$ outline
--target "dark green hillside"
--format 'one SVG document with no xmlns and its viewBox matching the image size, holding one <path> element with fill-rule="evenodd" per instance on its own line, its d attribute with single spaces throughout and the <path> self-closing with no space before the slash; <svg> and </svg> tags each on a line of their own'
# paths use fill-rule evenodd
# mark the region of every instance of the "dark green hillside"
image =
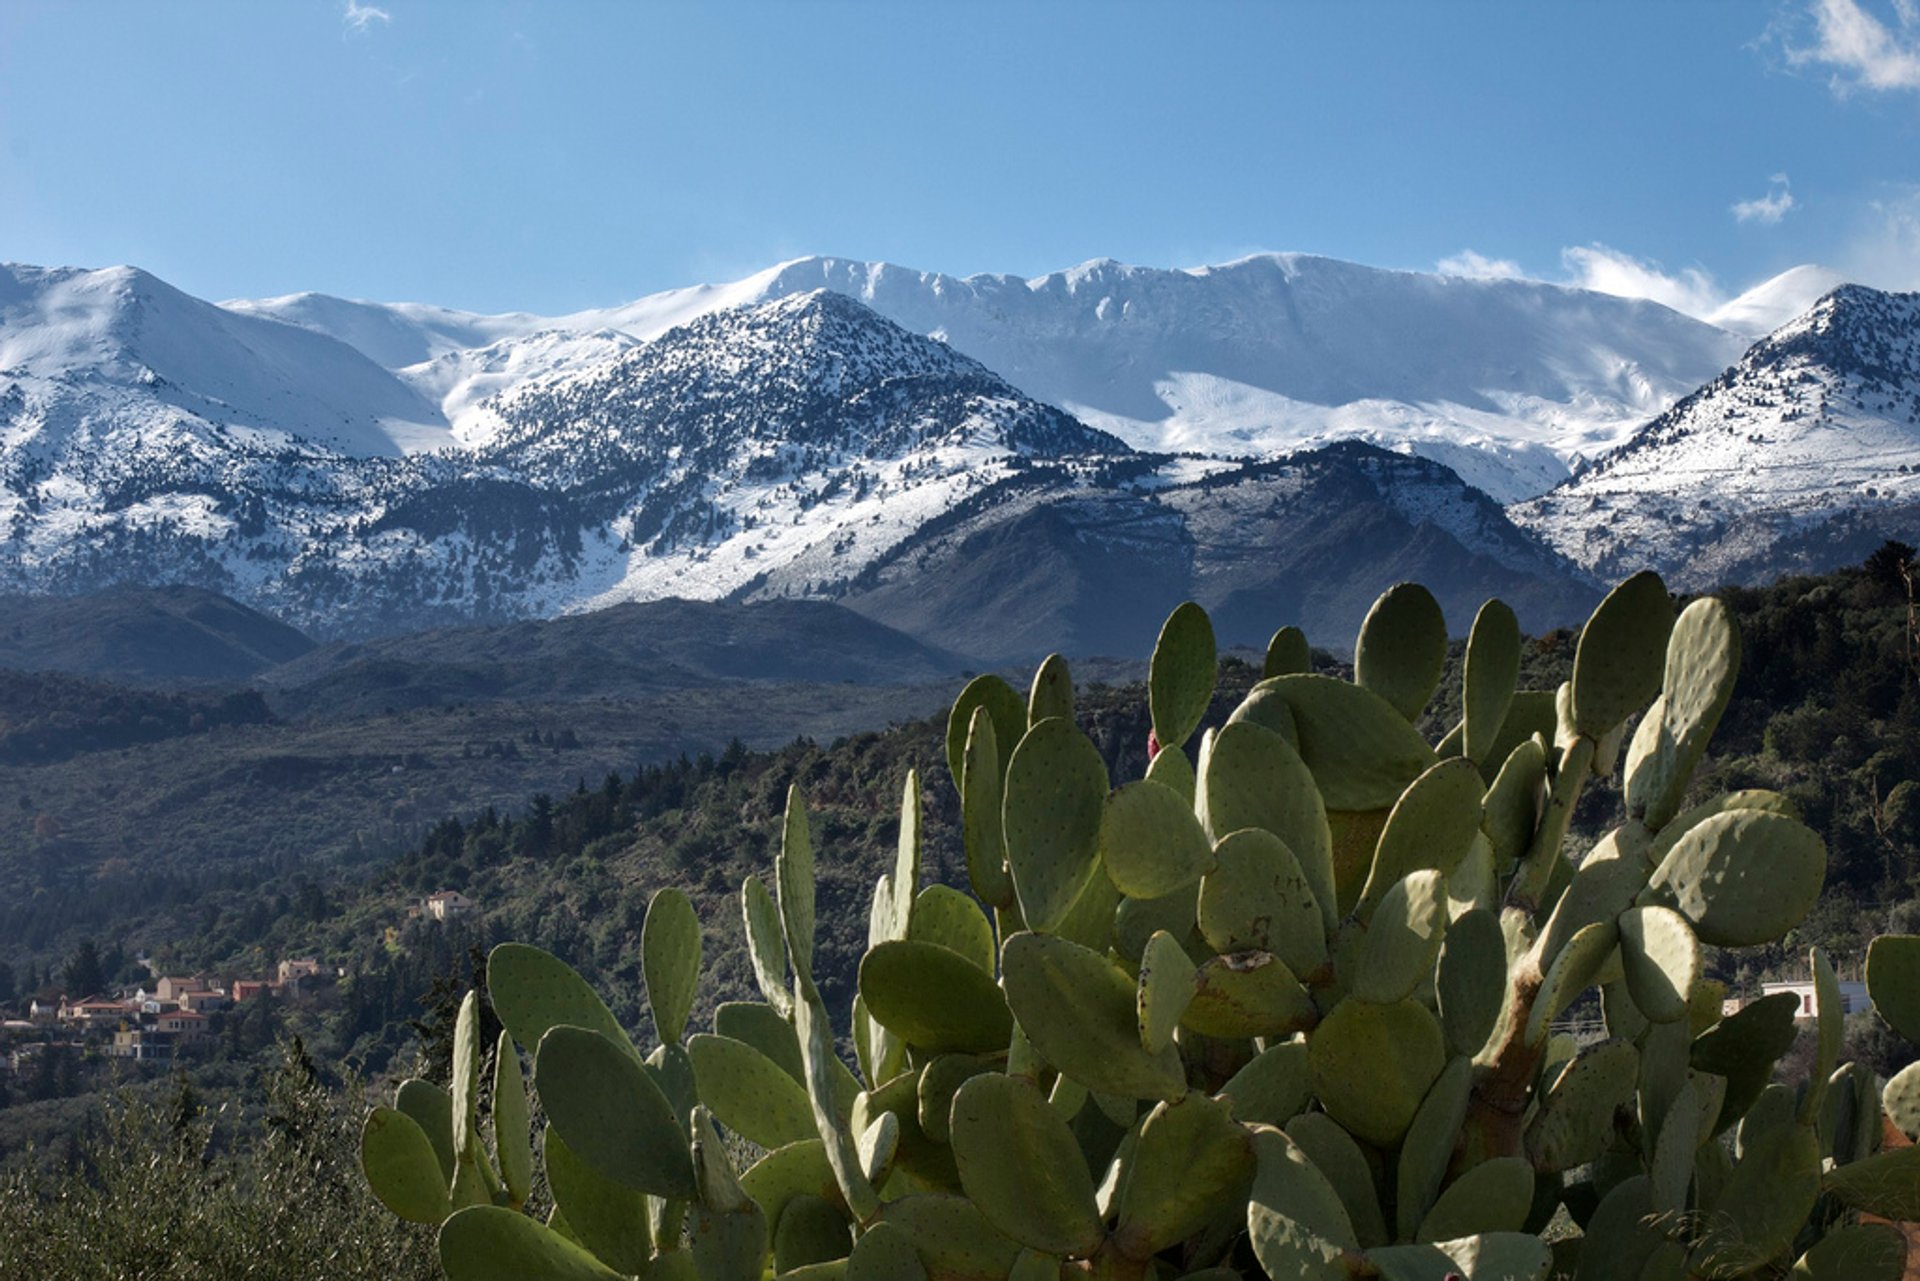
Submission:
<svg viewBox="0 0 1920 1281">
<path fill-rule="evenodd" d="M 296 629 L 229 598 L 203 588 L 175 585 L 155 588 L 117 588 L 90 595 L 66 597 L 0 596 L 0 667 L 26 671 L 57 671 L 136 683 L 237 682 L 309 652 L 315 643 Z"/>
</svg>

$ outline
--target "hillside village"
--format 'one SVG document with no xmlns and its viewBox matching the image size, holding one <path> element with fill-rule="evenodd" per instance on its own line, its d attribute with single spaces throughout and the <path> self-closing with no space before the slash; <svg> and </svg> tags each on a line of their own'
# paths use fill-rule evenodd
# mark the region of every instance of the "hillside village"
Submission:
<svg viewBox="0 0 1920 1281">
<path fill-rule="evenodd" d="M 203 970 L 188 974 L 152 973 L 144 982 L 109 984 L 81 995 L 68 990 L 71 972 L 21 995 L 11 1006 L 0 1002 L 0 1106 L 11 1096 L 56 1097 L 74 1092 L 82 1069 L 100 1070 L 115 1062 L 169 1068 L 178 1062 L 208 1057 L 222 1036 L 232 1034 L 243 1016 L 287 1005 L 323 1012 L 331 1006 L 335 986 L 345 975 L 345 968 L 307 956 L 280 959 L 271 971 L 253 974 Z M 469 915 L 478 905 L 457 890 L 439 890 L 406 905 L 407 920 L 443 924 Z M 152 972 L 151 961 L 139 962 Z"/>
</svg>

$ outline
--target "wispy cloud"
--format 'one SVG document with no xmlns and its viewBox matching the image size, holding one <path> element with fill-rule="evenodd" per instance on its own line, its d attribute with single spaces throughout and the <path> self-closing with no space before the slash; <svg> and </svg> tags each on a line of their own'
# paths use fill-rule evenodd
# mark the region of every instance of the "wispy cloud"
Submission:
<svg viewBox="0 0 1920 1281">
<path fill-rule="evenodd" d="M 1839 253 L 1837 267 L 1851 279 L 1882 289 L 1920 289 L 1920 185 L 1898 189 L 1868 204 L 1861 226 Z"/>
<path fill-rule="evenodd" d="M 1809 45 L 1783 40 L 1784 54 L 1789 65 L 1831 68 L 1833 90 L 1842 94 L 1859 89 L 1882 91 L 1920 90 L 1920 0 L 1888 0 L 1890 10 L 1885 21 L 1871 12 L 1858 0 L 1812 0 L 1813 40 Z"/>
<path fill-rule="evenodd" d="M 1517 262 L 1505 259 L 1490 258 L 1470 249 L 1464 249 L 1457 253 L 1442 259 L 1436 265 L 1436 270 L 1443 275 L 1474 279 L 1500 280 L 1524 278 L 1524 272 Z"/>
<path fill-rule="evenodd" d="M 1795 200 L 1791 192 L 1788 176 L 1784 173 L 1772 175 L 1768 192 L 1759 198 L 1737 202 L 1731 206 L 1731 211 L 1739 223 L 1755 222 L 1765 225 L 1777 225 L 1795 206 Z"/>
<path fill-rule="evenodd" d="M 388 11 L 369 4 L 362 4 L 355 0 L 346 0 L 342 18 L 348 32 L 357 35 L 367 33 L 374 24 L 391 24 L 392 18 Z"/>
<path fill-rule="evenodd" d="M 1648 299 L 1701 319 L 1716 311 L 1727 298 L 1709 274 L 1695 267 L 1668 274 L 1657 262 L 1637 258 L 1599 243 L 1563 249 L 1561 258 L 1570 285 L 1623 297 Z"/>
</svg>

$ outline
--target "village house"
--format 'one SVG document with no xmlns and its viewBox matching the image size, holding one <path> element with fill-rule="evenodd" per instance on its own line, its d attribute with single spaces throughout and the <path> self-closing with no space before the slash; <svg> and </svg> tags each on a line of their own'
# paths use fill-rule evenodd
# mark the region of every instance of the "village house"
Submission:
<svg viewBox="0 0 1920 1281">
<path fill-rule="evenodd" d="M 1799 997 L 1800 1005 L 1796 1019 L 1811 1019 L 1816 1017 L 1816 986 L 1811 978 L 1804 980 L 1767 982 L 1762 984 L 1763 996 L 1771 996 L 1781 992 L 1791 993 Z M 1873 1008 L 1865 983 L 1857 980 L 1840 980 L 1838 986 L 1840 991 L 1842 1011 L 1847 1014 L 1866 1012 Z"/>
<path fill-rule="evenodd" d="M 134 1027 L 115 1031 L 113 1044 L 109 1052 L 115 1058 L 152 1062 L 170 1062 L 173 1056 L 174 1034 L 150 1028 Z"/>
<path fill-rule="evenodd" d="M 208 1031 L 209 1015 L 184 1011 L 169 1011 L 156 1016 L 152 1030 L 172 1036 L 183 1046 L 203 1038 Z"/>
<path fill-rule="evenodd" d="M 312 958 L 297 958 L 279 961 L 277 968 L 277 983 L 282 986 L 295 984 L 304 979 L 323 977 L 323 968 L 317 960 Z"/>
<path fill-rule="evenodd" d="M 421 905 L 425 915 L 436 921 L 443 922 L 455 919 L 472 911 L 476 904 L 456 890 L 443 890 L 426 896 Z"/>
</svg>

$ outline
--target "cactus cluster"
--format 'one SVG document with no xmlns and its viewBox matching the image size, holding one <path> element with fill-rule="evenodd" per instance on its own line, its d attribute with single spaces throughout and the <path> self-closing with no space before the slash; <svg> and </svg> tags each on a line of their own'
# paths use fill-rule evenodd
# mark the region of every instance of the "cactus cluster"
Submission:
<svg viewBox="0 0 1920 1281">
<path fill-rule="evenodd" d="M 1442 678 L 1448 631 L 1430 593 L 1404 584 L 1379 599 L 1359 635 L 1352 682 L 1316 673 L 1297 630 L 1276 634 L 1261 679 L 1218 728 L 1197 733 L 1215 695 L 1218 651 L 1206 613 L 1184 604 L 1165 623 L 1151 665 L 1152 757 L 1144 778 L 1117 786 L 1075 718 L 1066 664 L 1050 658 L 1025 699 L 994 675 L 972 681 L 951 709 L 945 750 L 960 796 L 970 893 L 922 881 L 919 783 L 906 781 L 897 859 L 875 888 L 850 1030 L 858 1071 L 843 1061 L 813 973 L 814 858 L 803 797 L 790 793 L 772 888 L 749 876 L 739 896 L 760 1001 L 720 1004 L 711 1033 L 685 1034 L 701 957 L 700 926 L 683 894 L 657 893 L 643 930 L 643 970 L 660 1044 L 644 1055 L 579 975 L 537 948 L 503 944 L 489 958 L 488 989 L 504 1027 L 485 1082 L 473 996 L 460 1014 L 451 1091 L 413 1080 L 365 1123 L 364 1169 L 378 1197 L 403 1218 L 439 1224 L 442 1263 L 453 1281 L 632 1277 L 938 1279 L 1142 1278 L 1639 1279 L 1796 1276 L 1895 1281 L 1906 1253 L 1893 1221 L 1920 1218 L 1920 1147 L 1881 1149 L 1883 1125 L 1920 1132 L 1920 1067 L 1885 1082 L 1840 1061 L 1842 1003 L 1830 963 L 1816 951 L 1818 1055 L 1805 1082 L 1776 1084 L 1774 1066 L 1795 1037 L 1796 997 L 1768 997 L 1725 1015 L 1711 954 L 1782 939 L 1818 897 L 1827 854 L 1784 796 L 1750 790 L 1687 806 L 1688 783 L 1734 687 L 1740 643 L 1729 611 L 1705 598 L 1678 615 L 1660 579 L 1642 573 L 1609 594 L 1581 633 L 1571 681 L 1556 691 L 1516 690 L 1522 636 L 1510 608 L 1486 604 L 1467 640 L 1461 722 L 1435 747 L 1414 728 Z M 1881 937 L 1866 962 L 1873 1000 L 1897 1031 L 1920 1039 L 1920 937 Z M 1562 848 L 1583 786 L 1617 777 L 1625 819 L 1576 861 Z M 526 1214 L 535 1168 L 520 1053 L 526 1053 L 546 1124 L 541 1146 L 551 1214 Z M 1585 1046 L 1554 1030 L 1556 1017 L 1595 988 L 1607 1036 Z M 491 1143 L 476 1122 L 482 1089 L 492 1089 Z"/>
</svg>

